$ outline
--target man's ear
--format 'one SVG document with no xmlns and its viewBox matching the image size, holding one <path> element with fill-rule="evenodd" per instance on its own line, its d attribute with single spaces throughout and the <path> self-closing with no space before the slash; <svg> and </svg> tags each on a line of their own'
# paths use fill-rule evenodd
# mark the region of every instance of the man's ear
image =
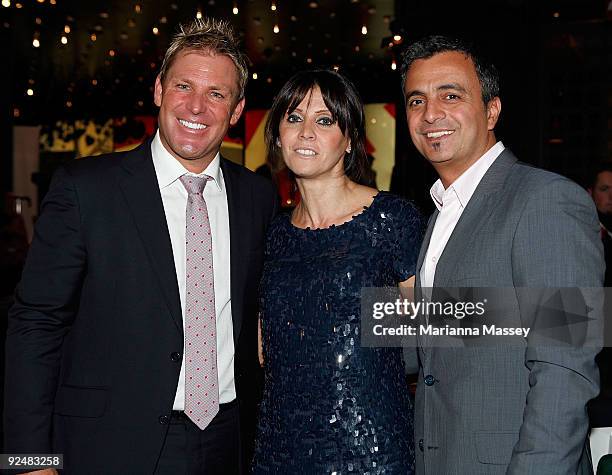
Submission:
<svg viewBox="0 0 612 475">
<path fill-rule="evenodd" d="M 231 126 L 235 125 L 238 121 L 239 120 L 244 108 L 245 104 L 245 98 L 242 98 L 235 106 L 230 118 L 230 124 Z"/>
<path fill-rule="evenodd" d="M 488 130 L 493 130 L 497 122 L 501 112 L 501 102 L 499 97 L 495 97 L 491 99 L 487 105 L 487 120 Z"/>
<path fill-rule="evenodd" d="M 155 82 L 154 91 L 154 102 L 157 107 L 160 107 L 162 102 L 162 94 L 163 92 L 161 80 L 159 74 L 156 78 Z"/>
</svg>

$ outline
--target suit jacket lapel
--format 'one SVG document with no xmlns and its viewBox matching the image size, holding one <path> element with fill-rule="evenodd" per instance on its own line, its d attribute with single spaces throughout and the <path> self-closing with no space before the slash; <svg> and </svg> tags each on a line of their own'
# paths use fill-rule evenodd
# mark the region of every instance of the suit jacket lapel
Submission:
<svg viewBox="0 0 612 475">
<path fill-rule="evenodd" d="M 486 216 L 492 211 L 494 204 L 490 202 L 496 198 L 495 192 L 500 192 L 511 168 L 517 160 L 511 152 L 505 149 L 486 172 L 471 198 L 452 233 L 436 266 L 434 282 L 434 287 L 444 287 L 452 283 L 456 268 L 465 248 L 479 231 L 480 226 L 486 221 Z M 437 209 L 429 220 L 428 226 L 419 255 L 417 266 L 416 286 L 421 289 L 420 270 L 426 253 L 429 246 L 434 226 L 439 213 Z M 430 337 L 421 336 L 419 347 L 425 362 L 431 357 L 431 352 L 427 350 Z"/>
<path fill-rule="evenodd" d="M 243 291 L 247 272 L 248 258 L 247 252 L 250 236 L 249 207 L 252 202 L 251 189 L 245 189 L 246 184 L 239 177 L 240 170 L 222 158 L 221 165 L 227 194 L 230 229 L 230 267 L 231 289 L 233 333 L 235 345 L 237 344 L 242 324 Z"/>
<path fill-rule="evenodd" d="M 478 233 L 480 228 L 486 221 L 487 216 L 493 210 L 496 193 L 501 193 L 505 181 L 512 167 L 517 160 L 509 150 L 505 149 L 497 158 L 487 171 L 480 182 L 455 227 L 437 264 L 433 287 L 442 287 L 451 285 L 456 274 L 455 269 L 466 248 Z"/>
<path fill-rule="evenodd" d="M 439 211 L 436 209 L 433 214 L 429 218 L 426 231 L 419 253 L 415 273 L 416 271 L 416 287 L 421 287 L 420 273 L 426 253 L 430 243 L 431 237 L 433 230 Z"/>
<path fill-rule="evenodd" d="M 130 212 L 135 223 L 137 231 L 143 243 L 149 260 L 158 279 L 163 296 L 170 314 L 179 331 L 183 331 L 179 292 L 171 242 L 160 192 L 151 155 L 151 141 L 149 140 L 133 151 L 127 154 L 122 164 L 122 168 L 119 180 L 119 186 L 125 198 L 126 206 Z"/>
</svg>

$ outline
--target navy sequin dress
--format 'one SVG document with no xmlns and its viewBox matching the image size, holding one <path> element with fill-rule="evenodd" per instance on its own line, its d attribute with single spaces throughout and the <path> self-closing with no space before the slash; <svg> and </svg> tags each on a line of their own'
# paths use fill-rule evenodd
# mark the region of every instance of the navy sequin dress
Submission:
<svg viewBox="0 0 612 475">
<path fill-rule="evenodd" d="M 346 223 L 319 230 L 301 229 L 293 226 L 288 215 L 281 215 L 271 224 L 266 247 L 266 259 L 262 281 L 262 326 L 265 363 L 265 390 L 261 407 L 253 470 L 255 474 L 412 474 L 414 465 L 413 418 L 405 377 L 401 348 L 364 348 L 360 346 L 360 292 L 362 287 L 393 286 L 413 275 L 422 234 L 420 216 L 413 206 L 404 200 L 385 192 L 380 192 L 369 207 Z"/>
</svg>

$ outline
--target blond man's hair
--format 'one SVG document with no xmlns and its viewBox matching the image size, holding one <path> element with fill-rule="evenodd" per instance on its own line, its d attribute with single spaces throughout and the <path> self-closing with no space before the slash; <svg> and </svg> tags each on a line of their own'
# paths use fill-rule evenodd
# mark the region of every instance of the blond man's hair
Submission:
<svg viewBox="0 0 612 475">
<path fill-rule="evenodd" d="M 228 21 L 211 18 L 194 19 L 188 25 L 179 25 L 179 31 L 174 37 L 165 54 L 159 75 L 163 85 L 165 77 L 179 53 L 185 51 L 192 51 L 227 56 L 234 62 L 238 75 L 239 100 L 244 97 L 248 74 L 247 58 L 240 47 L 238 37 L 233 28 Z"/>
</svg>

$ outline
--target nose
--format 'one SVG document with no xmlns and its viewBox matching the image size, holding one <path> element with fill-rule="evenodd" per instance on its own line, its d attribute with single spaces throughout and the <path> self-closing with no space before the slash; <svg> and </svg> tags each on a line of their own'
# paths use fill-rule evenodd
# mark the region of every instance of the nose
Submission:
<svg viewBox="0 0 612 475">
<path fill-rule="evenodd" d="M 425 105 L 424 120 L 429 123 L 433 123 L 445 117 L 445 113 L 438 100 L 428 100 Z"/>
<path fill-rule="evenodd" d="M 300 134 L 300 138 L 305 139 L 313 139 L 314 137 L 314 130 L 309 120 L 304 120 L 301 127 Z"/>
<path fill-rule="evenodd" d="M 200 94 L 194 94 L 190 94 L 186 102 L 186 106 L 189 111 L 194 114 L 199 114 L 205 109 L 206 105 L 206 101 L 204 96 Z"/>
</svg>

